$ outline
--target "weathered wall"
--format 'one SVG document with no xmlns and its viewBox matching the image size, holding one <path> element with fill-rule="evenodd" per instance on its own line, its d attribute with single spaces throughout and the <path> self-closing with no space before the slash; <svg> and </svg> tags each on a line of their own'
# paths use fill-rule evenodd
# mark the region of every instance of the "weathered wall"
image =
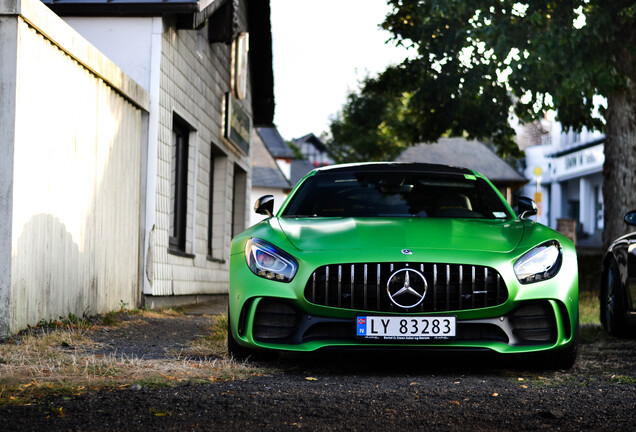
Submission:
<svg viewBox="0 0 636 432">
<path fill-rule="evenodd" d="M 8 282 L 4 270 L 0 287 L 0 332 L 15 331 L 38 322 L 72 314 L 96 313 L 116 309 L 123 303 L 133 305 L 139 302 L 140 215 L 142 178 L 141 163 L 145 122 L 149 105 L 148 93 L 37 0 L 0 0 L 0 13 L 2 106 L 14 96 L 14 107 L 0 111 L 2 130 L 2 168 L 11 165 L 12 176 L 0 175 L 0 271 L 10 262 Z M 10 241 L 1 235 L 10 225 Z M 3 81 L 12 74 L 16 80 Z"/>
<path fill-rule="evenodd" d="M 161 43 L 161 66 L 158 129 L 156 147 L 156 167 L 150 167 L 149 171 L 156 169 L 155 185 L 149 184 L 148 193 L 155 201 L 148 205 L 148 212 L 154 212 L 154 228 L 148 236 L 147 276 L 144 294 L 159 296 L 227 293 L 229 280 L 229 254 L 232 226 L 232 203 L 235 196 L 245 195 L 247 191 L 233 191 L 236 167 L 248 175 L 242 187 L 247 188 L 251 182 L 251 158 L 235 149 L 223 139 L 223 95 L 231 90 L 230 79 L 231 54 L 229 45 L 218 43 L 210 44 L 207 39 L 207 25 L 199 30 L 177 30 L 173 22 L 164 18 Z M 186 251 L 190 256 L 180 256 L 170 253 L 168 246 L 170 211 L 170 182 L 172 135 L 172 122 L 176 114 L 191 126 L 189 160 L 187 234 Z M 210 199 L 212 199 L 212 235 L 213 256 L 207 254 Z M 239 212 L 243 219 L 242 226 L 247 227 L 249 202 L 245 200 L 239 204 L 246 208 Z M 251 115 L 251 99 L 249 88 L 247 98 L 239 102 Z M 243 28 L 246 21 L 244 1 L 240 17 Z M 213 189 L 210 191 L 210 170 L 213 162 Z"/>
</svg>

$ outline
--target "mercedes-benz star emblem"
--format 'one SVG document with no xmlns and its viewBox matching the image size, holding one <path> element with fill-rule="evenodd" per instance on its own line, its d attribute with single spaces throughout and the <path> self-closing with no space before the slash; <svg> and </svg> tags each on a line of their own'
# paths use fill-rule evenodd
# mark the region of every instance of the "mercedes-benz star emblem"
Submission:
<svg viewBox="0 0 636 432">
<path fill-rule="evenodd" d="M 412 255 L 413 252 L 409 249 L 402 249 L 401 252 L 404 255 Z"/>
<path fill-rule="evenodd" d="M 387 284 L 387 292 L 390 299 L 393 303 L 399 307 L 406 308 L 412 308 L 417 306 L 424 300 L 427 289 L 427 282 L 423 274 L 415 270 L 406 268 L 394 272 L 390 277 Z"/>
</svg>

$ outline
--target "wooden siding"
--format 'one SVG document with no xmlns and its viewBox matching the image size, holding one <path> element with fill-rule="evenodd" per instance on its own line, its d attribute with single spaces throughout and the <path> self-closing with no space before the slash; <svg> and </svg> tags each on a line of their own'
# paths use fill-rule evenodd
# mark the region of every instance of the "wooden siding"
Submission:
<svg viewBox="0 0 636 432">
<path fill-rule="evenodd" d="M 25 0 L 19 13 L 11 18 L 17 23 L 14 37 L 16 72 L 14 117 L 13 164 L 10 263 L 10 284 L 0 286 L 0 290 L 9 289 L 9 309 L 0 306 L 0 332 L 15 331 L 43 320 L 50 320 L 74 314 L 78 316 L 118 309 L 122 303 L 135 306 L 139 302 L 141 170 L 142 140 L 145 111 L 139 107 L 148 106 L 148 94 L 37 0 Z M 0 258 L 8 252 L 0 249 Z"/>
</svg>

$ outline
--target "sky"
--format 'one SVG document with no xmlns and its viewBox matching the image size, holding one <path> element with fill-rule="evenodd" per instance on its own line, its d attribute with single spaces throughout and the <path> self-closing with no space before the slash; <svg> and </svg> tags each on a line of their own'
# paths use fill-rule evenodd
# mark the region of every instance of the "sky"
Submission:
<svg viewBox="0 0 636 432">
<path fill-rule="evenodd" d="M 390 9 L 384 0 L 271 0 L 271 11 L 275 104 L 275 123 L 284 140 L 289 140 L 313 133 L 318 135 L 329 130 L 330 121 L 341 109 L 349 92 L 358 89 L 358 83 L 368 75 L 375 76 L 389 65 L 401 63 L 408 53 L 404 48 L 396 47 L 394 42 L 386 43 L 392 35 L 379 27 Z"/>
</svg>

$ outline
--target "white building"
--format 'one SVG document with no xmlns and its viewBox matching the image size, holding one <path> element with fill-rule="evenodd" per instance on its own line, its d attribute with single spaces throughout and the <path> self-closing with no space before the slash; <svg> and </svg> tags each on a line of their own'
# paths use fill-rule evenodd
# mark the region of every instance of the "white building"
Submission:
<svg viewBox="0 0 636 432">
<path fill-rule="evenodd" d="M 603 224 L 602 170 L 604 160 L 604 138 L 601 133 L 584 130 L 580 133 L 563 131 L 559 122 L 545 123 L 550 131 L 543 139 L 541 144 L 525 148 L 527 168 L 524 174 L 531 182 L 525 186 L 523 193 L 535 199 L 539 207 L 538 221 L 555 229 L 562 228 L 572 221 L 576 222 L 576 238 L 578 245 L 600 246 Z"/>
<path fill-rule="evenodd" d="M 0 0 L 0 136 L 0 334 L 62 316 L 100 313 L 119 308 L 123 304 L 152 307 L 165 304 L 193 303 L 208 295 L 227 293 L 229 274 L 229 249 L 231 238 L 242 231 L 249 222 L 248 198 L 252 174 L 252 130 L 259 125 L 272 125 L 274 108 L 269 0 Z"/>
<path fill-rule="evenodd" d="M 202 296 L 227 292 L 229 277 L 229 253 L 231 238 L 248 227 L 250 207 L 248 203 L 252 172 L 252 126 L 273 123 L 273 81 L 271 65 L 271 38 L 268 1 L 244 0 L 150 0 L 143 2 L 132 0 L 42 0 L 48 6 L 147 90 L 150 95 L 147 159 L 144 169 L 147 174 L 143 227 L 144 231 L 142 252 L 143 276 L 141 289 L 146 306 L 199 301 Z"/>
</svg>

